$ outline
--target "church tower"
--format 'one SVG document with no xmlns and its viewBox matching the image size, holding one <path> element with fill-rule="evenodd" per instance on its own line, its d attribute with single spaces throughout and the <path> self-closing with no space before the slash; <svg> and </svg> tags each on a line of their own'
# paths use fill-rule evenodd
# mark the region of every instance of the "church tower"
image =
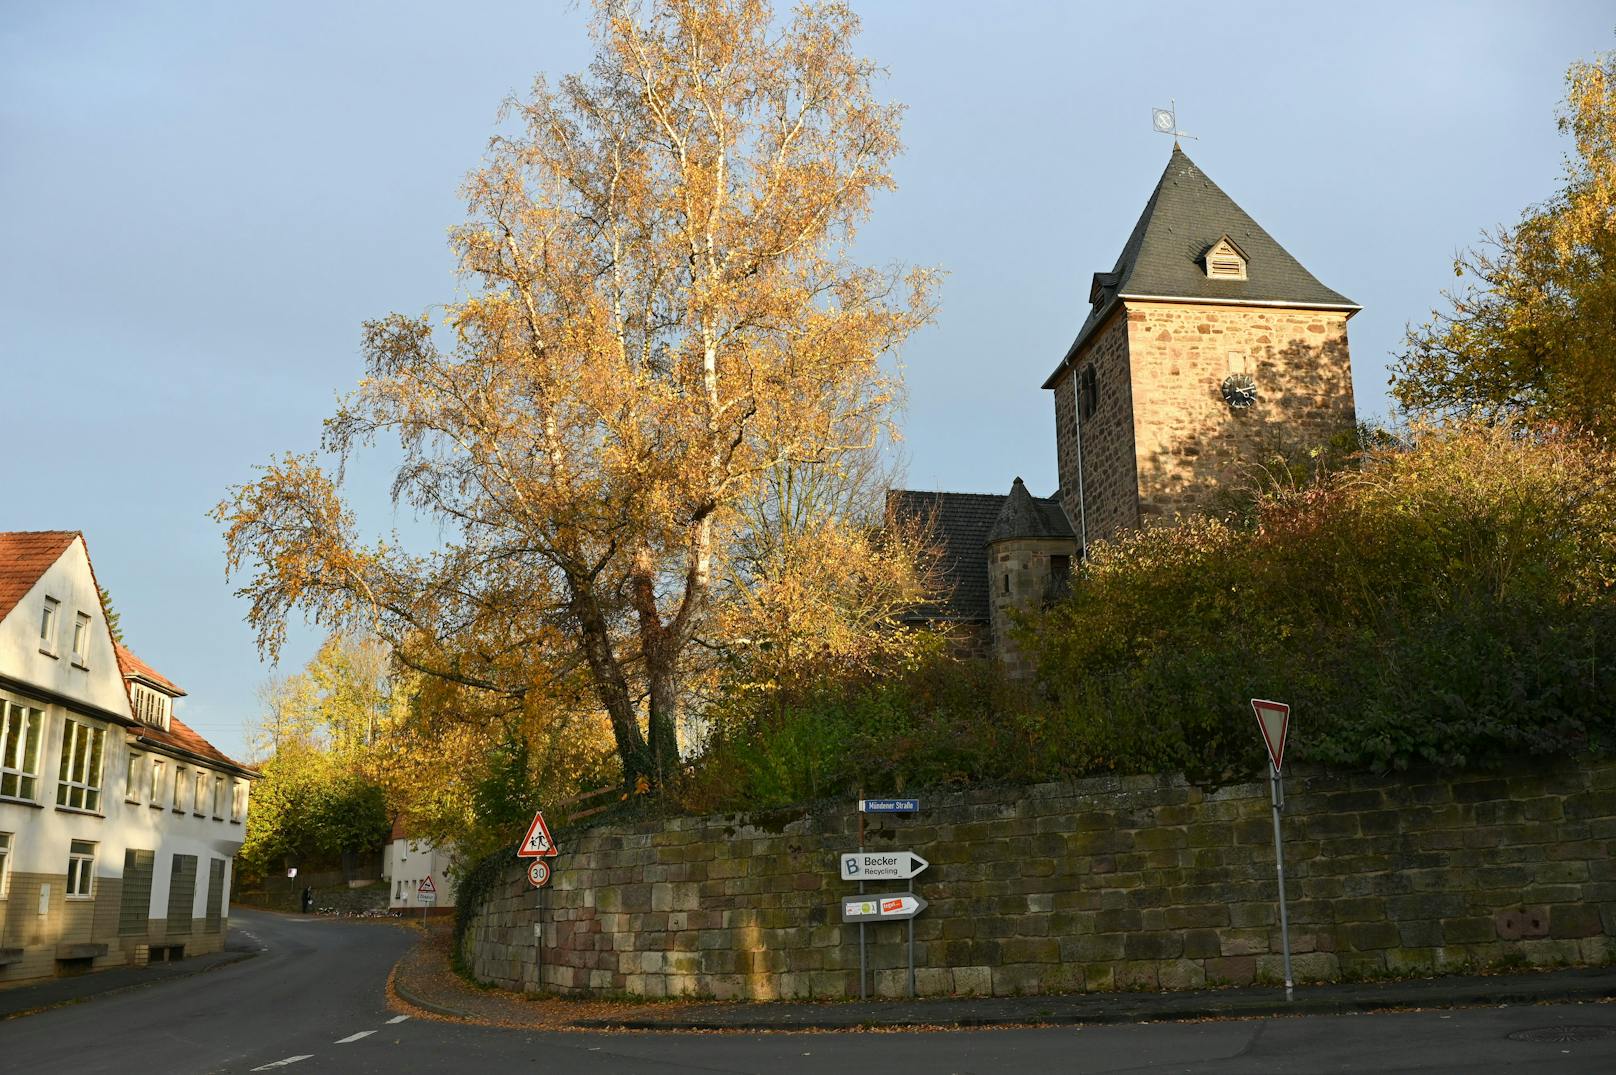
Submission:
<svg viewBox="0 0 1616 1075">
<path fill-rule="evenodd" d="M 1206 509 L 1215 490 L 1243 478 L 1243 467 L 1283 447 L 1314 447 L 1353 427 L 1355 419 L 1346 323 L 1361 307 L 1319 282 L 1194 164 L 1175 143 L 1169 163 L 1111 271 L 1093 274 L 1087 317 L 1063 359 L 1042 387 L 1054 391 L 1061 503 L 1081 544 Z"/>
</svg>

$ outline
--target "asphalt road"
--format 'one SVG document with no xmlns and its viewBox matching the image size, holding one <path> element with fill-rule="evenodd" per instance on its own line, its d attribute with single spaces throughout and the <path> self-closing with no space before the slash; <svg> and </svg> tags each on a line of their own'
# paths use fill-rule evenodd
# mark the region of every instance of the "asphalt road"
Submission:
<svg viewBox="0 0 1616 1075">
<path fill-rule="evenodd" d="M 383 988 L 390 967 L 412 942 L 411 934 L 382 924 L 282 917 L 236 911 L 234 938 L 266 949 L 256 958 L 198 975 L 0 1023 L 0 1070 L 24 1072 L 286 1072 L 291 1075 L 319 1072 L 385 1073 L 532 1070 L 581 1075 L 611 1072 L 737 1072 L 907 1075 L 924 1073 L 1185 1071 L 1226 1073 L 1303 1072 L 1616 1072 L 1616 1035 L 1588 1041 L 1530 1042 L 1507 1038 L 1513 1031 L 1594 1026 L 1616 1032 L 1616 1003 L 1216 1022 L 941 1033 L 791 1034 L 540 1034 L 403 1018 L 386 1009 Z"/>
</svg>

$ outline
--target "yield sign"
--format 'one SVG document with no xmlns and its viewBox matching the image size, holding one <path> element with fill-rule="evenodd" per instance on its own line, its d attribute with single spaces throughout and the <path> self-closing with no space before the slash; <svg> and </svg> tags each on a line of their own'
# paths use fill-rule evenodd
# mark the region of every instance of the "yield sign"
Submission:
<svg viewBox="0 0 1616 1075">
<path fill-rule="evenodd" d="M 558 852 L 542 815 L 542 811 L 537 811 L 516 853 L 518 858 L 533 858 L 555 856 Z"/>
<path fill-rule="evenodd" d="M 1276 773 L 1281 769 L 1287 734 L 1290 711 L 1289 704 L 1261 699 L 1252 699 L 1250 703 L 1258 720 L 1268 754 Z"/>
</svg>

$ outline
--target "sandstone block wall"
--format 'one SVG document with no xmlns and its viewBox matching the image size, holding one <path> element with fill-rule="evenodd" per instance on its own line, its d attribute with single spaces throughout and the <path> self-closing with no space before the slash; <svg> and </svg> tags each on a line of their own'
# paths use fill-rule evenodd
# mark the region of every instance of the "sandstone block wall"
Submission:
<svg viewBox="0 0 1616 1075">
<path fill-rule="evenodd" d="M 1174 778 L 1137 777 L 925 796 L 922 815 L 868 820 L 867 847 L 917 851 L 933 863 L 914 885 L 931 905 L 916 921 L 918 988 L 927 995 L 1203 986 L 1278 978 L 1280 963 L 1271 826 L 1266 781 L 1206 791 Z M 1616 952 L 1616 763 L 1566 764 L 1487 775 L 1344 775 L 1304 769 L 1290 776 L 1284 828 L 1295 970 L 1302 981 L 1496 964 L 1606 963 Z M 838 900 L 857 891 L 836 873 L 836 854 L 854 849 L 857 824 L 851 805 L 803 814 L 687 818 L 563 835 L 553 888 L 533 891 L 514 858 L 467 932 L 465 953 L 478 978 L 509 989 L 759 998 L 857 996 L 858 927 L 839 923 Z M 902 925 L 869 927 L 872 986 L 885 996 L 907 989 Z"/>
</svg>

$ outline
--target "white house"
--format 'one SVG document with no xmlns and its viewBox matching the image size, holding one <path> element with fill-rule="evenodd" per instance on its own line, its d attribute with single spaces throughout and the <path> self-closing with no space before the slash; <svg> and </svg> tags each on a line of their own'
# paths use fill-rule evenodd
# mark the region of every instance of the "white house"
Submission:
<svg viewBox="0 0 1616 1075">
<path fill-rule="evenodd" d="M 395 822 L 387 845 L 384 850 L 383 879 L 389 887 L 389 909 L 418 909 L 424 906 L 436 908 L 453 908 L 454 900 L 449 877 L 452 861 L 450 853 L 423 839 L 409 837 L 401 822 Z M 436 891 L 435 901 L 428 903 L 419 898 L 420 883 L 429 876 Z"/>
<path fill-rule="evenodd" d="M 82 533 L 69 531 L 0 533 L 0 982 L 206 953 L 222 948 L 227 930 L 232 860 L 243 841 L 250 781 L 258 774 L 223 754 L 172 715 L 172 702 L 184 692 L 113 640 Z"/>
</svg>

